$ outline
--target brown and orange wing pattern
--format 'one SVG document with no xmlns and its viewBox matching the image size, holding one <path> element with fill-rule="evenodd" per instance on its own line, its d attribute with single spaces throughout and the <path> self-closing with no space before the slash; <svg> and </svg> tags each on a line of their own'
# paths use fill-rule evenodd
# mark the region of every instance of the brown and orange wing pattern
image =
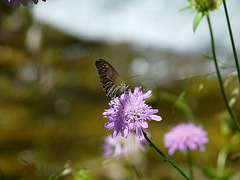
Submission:
<svg viewBox="0 0 240 180">
<path fill-rule="evenodd" d="M 103 89 L 108 97 L 112 99 L 126 92 L 126 87 L 125 83 L 114 68 L 106 61 L 102 59 L 99 59 L 99 61 L 96 61 L 95 64 L 98 71 L 100 81 L 103 86 Z"/>
</svg>

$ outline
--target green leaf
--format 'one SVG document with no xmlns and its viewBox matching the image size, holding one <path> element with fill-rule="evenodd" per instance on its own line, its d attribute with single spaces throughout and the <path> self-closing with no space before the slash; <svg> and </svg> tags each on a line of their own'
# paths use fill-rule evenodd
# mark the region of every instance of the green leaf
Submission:
<svg viewBox="0 0 240 180">
<path fill-rule="evenodd" d="M 232 97 L 229 101 L 229 106 L 232 107 L 233 107 L 233 106 L 237 100 L 238 96 L 236 96 Z"/>
<path fill-rule="evenodd" d="M 202 12 L 198 12 L 196 16 L 195 17 L 193 27 L 194 32 L 195 32 L 198 25 L 204 16 L 204 13 Z"/>
<path fill-rule="evenodd" d="M 232 131 L 232 130 L 229 123 L 228 124 L 227 120 L 222 120 L 220 124 L 221 125 L 220 128 L 221 134 L 226 137 L 229 136 Z"/>
<path fill-rule="evenodd" d="M 210 76 L 207 76 L 204 81 L 204 82 L 200 84 L 198 91 L 200 92 L 203 91 L 203 90 L 205 87 L 207 83 L 210 78 Z"/>
<path fill-rule="evenodd" d="M 73 179 L 76 180 L 90 180 L 91 178 L 91 176 L 88 170 L 87 170 L 81 169 L 83 170 L 78 170 L 78 171 L 72 174 L 73 175 Z"/>
<path fill-rule="evenodd" d="M 187 10 L 195 10 L 195 6 L 191 5 L 187 6 L 179 10 L 181 12 Z"/>
<path fill-rule="evenodd" d="M 220 174 L 218 174 L 213 170 L 209 168 L 202 167 L 201 169 L 204 174 L 212 179 L 222 180 L 226 180 L 230 178 L 232 176 L 233 176 L 234 173 L 232 172 L 223 172 Z"/>
<path fill-rule="evenodd" d="M 184 109 L 185 105 L 186 107 L 185 99 L 186 93 L 184 90 L 179 96 L 174 104 L 174 108 L 178 109 L 182 109 L 180 110 Z"/>
<path fill-rule="evenodd" d="M 55 175 L 50 175 L 48 178 L 48 180 L 59 180 L 64 177 L 72 173 L 72 169 L 69 164 L 70 163 L 66 163 L 64 166 L 64 168 L 58 175 L 54 176 Z"/>
<path fill-rule="evenodd" d="M 203 57 L 210 60 L 214 60 L 214 58 L 210 56 L 203 54 L 202 55 Z"/>
<path fill-rule="evenodd" d="M 208 78 L 210 76 L 215 74 L 215 72 L 211 73 L 210 73 L 198 75 L 184 77 L 182 77 L 181 80 L 194 80 L 200 78 Z"/>
<path fill-rule="evenodd" d="M 231 82 L 235 81 L 237 78 L 237 72 L 235 71 L 233 72 L 229 75 L 228 76 L 224 82 L 224 87 L 227 87 L 230 83 Z"/>
</svg>

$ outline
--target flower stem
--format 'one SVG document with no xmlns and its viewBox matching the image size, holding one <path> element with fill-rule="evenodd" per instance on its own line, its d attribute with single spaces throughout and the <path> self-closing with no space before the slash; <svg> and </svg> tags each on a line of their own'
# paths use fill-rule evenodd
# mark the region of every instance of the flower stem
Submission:
<svg viewBox="0 0 240 180">
<path fill-rule="evenodd" d="M 218 79 L 220 87 L 221 93 L 223 97 L 224 101 L 228 111 L 233 122 L 237 128 L 240 133 L 240 127 L 232 112 L 232 111 L 228 103 L 227 96 L 226 98 L 225 92 L 223 86 L 223 84 L 220 72 L 218 67 L 218 63 L 216 58 L 215 47 L 213 33 L 211 24 L 209 16 L 209 14 L 207 14 L 207 19 L 209 27 L 210 34 L 211 38 L 212 50 L 213 58 Z"/>
<path fill-rule="evenodd" d="M 223 0 L 223 4 L 226 17 L 228 28 L 231 41 L 233 54 L 234 54 L 235 64 L 237 70 L 239 83 L 240 85 L 240 71 L 238 59 L 236 50 L 233 36 L 231 27 L 229 17 L 227 8 L 226 3 L 226 2 L 227 1 Z"/>
<path fill-rule="evenodd" d="M 129 162 L 128 163 L 128 180 L 133 180 L 134 178 L 134 172 L 138 180 L 142 180 L 142 177 L 138 171 L 135 165 Z"/>
<path fill-rule="evenodd" d="M 147 136 L 145 132 L 142 130 L 143 134 L 145 138 L 148 142 L 150 146 L 154 148 L 159 154 L 171 164 L 184 178 L 185 176 L 185 179 L 190 180 L 190 178 L 172 161 L 161 151 L 155 146 Z"/>
<path fill-rule="evenodd" d="M 133 172 L 134 170 L 133 165 L 130 165 L 128 169 L 129 173 L 128 178 L 128 180 L 133 180 Z"/>
<path fill-rule="evenodd" d="M 194 180 L 193 169 L 193 164 L 190 150 L 188 148 L 187 150 L 187 156 L 189 167 L 189 172 L 191 180 Z"/>
</svg>

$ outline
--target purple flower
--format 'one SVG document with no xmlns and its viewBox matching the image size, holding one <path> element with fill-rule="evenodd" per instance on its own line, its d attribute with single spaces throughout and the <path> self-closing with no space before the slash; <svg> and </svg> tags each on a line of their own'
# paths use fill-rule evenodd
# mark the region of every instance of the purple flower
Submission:
<svg viewBox="0 0 240 180">
<path fill-rule="evenodd" d="M 204 131 L 202 126 L 195 126 L 194 124 L 190 123 L 180 123 L 180 124 L 172 128 L 169 132 L 164 135 L 164 146 L 167 148 L 169 148 L 168 154 L 172 155 L 175 151 L 177 149 L 181 150 L 179 151 L 184 151 L 187 149 L 194 150 L 198 148 L 199 147 L 201 151 L 204 151 L 205 149 L 203 144 L 208 142 L 207 133 L 208 132 Z"/>
<path fill-rule="evenodd" d="M 20 5 L 20 3 L 24 5 L 25 7 L 27 4 L 28 0 L 8 0 L 7 4 L 8 2 L 8 4 L 13 6 L 14 7 L 19 7 Z M 38 0 L 29 0 L 35 4 L 39 3 L 38 2 Z M 41 0 L 45 2 L 47 1 L 45 0 Z"/>
<path fill-rule="evenodd" d="M 109 122 L 105 123 L 103 127 L 107 129 L 108 127 L 109 131 L 113 131 L 112 138 L 116 138 L 119 132 L 121 133 L 122 137 L 127 137 L 128 134 L 136 130 L 136 133 L 140 139 L 144 139 L 144 137 L 142 133 L 142 128 L 144 129 L 148 128 L 148 125 L 147 120 L 152 120 L 161 121 L 162 119 L 159 115 L 153 115 L 159 111 L 157 109 L 153 109 L 145 103 L 145 99 L 151 96 L 151 91 L 147 91 L 144 95 L 141 87 L 135 87 L 133 94 L 129 88 L 128 93 L 124 93 L 119 97 L 117 97 L 109 102 L 110 109 L 106 109 L 103 113 L 104 117 L 110 120 Z"/>
<path fill-rule="evenodd" d="M 104 138 L 104 142 L 103 149 L 104 150 L 103 155 L 105 157 L 113 156 L 114 157 L 119 157 L 123 154 L 135 153 L 138 151 L 146 152 L 145 151 L 147 150 L 145 149 L 148 144 L 146 140 L 145 139 L 141 140 L 138 138 L 136 134 L 131 134 L 126 138 L 119 136 L 117 136 L 114 140 L 110 135 Z"/>
</svg>

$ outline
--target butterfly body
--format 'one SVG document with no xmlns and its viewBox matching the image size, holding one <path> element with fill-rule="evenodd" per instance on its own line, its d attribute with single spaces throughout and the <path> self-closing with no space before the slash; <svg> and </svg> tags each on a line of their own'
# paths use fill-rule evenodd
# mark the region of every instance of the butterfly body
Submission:
<svg viewBox="0 0 240 180">
<path fill-rule="evenodd" d="M 102 59 L 99 59 L 99 61 L 96 61 L 95 64 L 98 71 L 100 81 L 103 86 L 103 90 L 105 91 L 106 95 L 107 96 L 111 99 L 113 99 L 126 92 L 127 87 L 124 81 L 119 75 L 115 69 L 106 61 Z"/>
</svg>

